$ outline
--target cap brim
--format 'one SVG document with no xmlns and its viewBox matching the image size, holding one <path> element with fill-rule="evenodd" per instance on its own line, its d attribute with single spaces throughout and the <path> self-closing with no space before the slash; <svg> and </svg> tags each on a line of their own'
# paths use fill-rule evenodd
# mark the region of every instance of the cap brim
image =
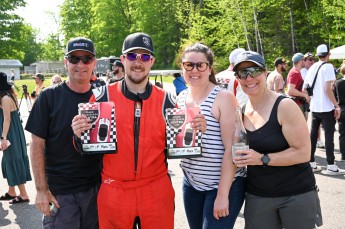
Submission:
<svg viewBox="0 0 345 229">
<path fill-rule="evenodd" d="M 316 55 L 320 57 L 324 57 L 328 55 L 329 53 L 330 52 L 326 52 L 322 53 L 317 53 Z"/>
<path fill-rule="evenodd" d="M 82 49 L 75 49 L 70 51 L 64 54 L 67 55 L 75 51 L 85 51 L 90 53 L 95 56 L 96 55 L 92 52 L 88 50 Z"/>
<path fill-rule="evenodd" d="M 141 47 L 132 47 L 128 49 L 123 51 L 122 53 L 125 54 L 133 50 L 140 49 L 148 51 L 154 56 L 154 52 L 153 52 L 149 49 Z"/>
<path fill-rule="evenodd" d="M 237 71 L 238 66 L 242 63 L 245 62 L 250 62 L 254 63 L 260 67 L 263 68 L 265 68 L 263 65 L 253 60 L 246 60 L 242 61 L 238 63 L 234 66 L 233 71 Z"/>
</svg>

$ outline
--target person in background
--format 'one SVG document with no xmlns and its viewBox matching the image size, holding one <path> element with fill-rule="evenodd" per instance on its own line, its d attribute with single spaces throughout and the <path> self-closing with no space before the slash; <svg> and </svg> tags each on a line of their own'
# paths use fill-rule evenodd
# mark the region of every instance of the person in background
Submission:
<svg viewBox="0 0 345 229">
<path fill-rule="evenodd" d="M 51 85 L 59 84 L 62 83 L 62 79 L 60 75 L 58 74 L 56 74 L 52 76 L 51 81 Z"/>
<path fill-rule="evenodd" d="M 226 83 L 226 89 L 233 93 L 241 106 L 247 102 L 248 98 L 246 94 L 244 93 L 235 76 L 234 75 L 233 69 L 234 63 L 236 59 L 239 54 L 245 51 L 245 49 L 241 48 L 237 48 L 232 51 L 229 56 L 229 61 L 230 63 L 229 68 L 221 72 L 216 75 L 217 82 L 220 81 L 225 81 Z"/>
<path fill-rule="evenodd" d="M 327 169 L 321 172 L 324 174 L 329 175 L 341 175 L 345 174 L 345 170 L 339 169 L 335 163 L 334 146 L 334 136 L 336 120 L 339 119 L 341 111 L 333 92 L 332 85 L 336 79 L 335 76 L 333 65 L 329 63 L 330 51 L 328 45 L 322 44 L 317 47 L 317 56 L 319 57 L 319 61 L 312 65 L 308 71 L 307 75 L 304 82 L 304 89 L 308 84 L 311 88 L 316 76 L 315 84 L 313 90 L 313 94 L 310 101 L 310 109 L 312 113 L 312 118 L 310 134 L 311 144 L 311 154 L 310 163 L 315 171 L 319 171 L 322 169 L 315 163 L 315 155 L 318 133 L 321 122 L 324 129 L 325 135 L 325 145 L 327 165 Z"/>
<path fill-rule="evenodd" d="M 0 149 L 3 153 L 1 165 L 3 177 L 6 179 L 9 186 L 8 191 L 0 197 L 0 201 L 11 200 L 10 204 L 29 202 L 29 197 L 26 191 L 25 183 L 32 180 L 29 167 L 29 161 L 28 157 L 25 137 L 20 117 L 19 116 L 17 99 L 11 84 L 7 82 L 7 75 L 0 71 L 0 134 L 1 138 Z M 16 194 L 15 186 L 18 186 L 19 191 L 19 195 Z"/>
<path fill-rule="evenodd" d="M 281 57 L 280 57 L 276 59 L 274 63 L 275 67 L 275 70 L 270 73 L 267 78 L 267 82 L 266 83 L 268 88 L 271 90 L 281 94 L 284 94 L 284 88 L 285 84 L 284 79 L 282 75 L 283 72 L 287 71 L 287 61 L 285 58 Z"/>
<path fill-rule="evenodd" d="M 293 67 L 289 72 L 287 78 L 287 94 L 293 98 L 293 99 L 297 104 L 304 115 L 306 120 L 307 120 L 308 116 L 308 112 L 304 103 L 308 103 L 310 100 L 310 98 L 306 92 L 302 90 L 303 86 L 303 79 L 301 75 L 300 71 L 304 66 L 304 57 L 302 53 L 297 53 L 292 56 Z"/>
<path fill-rule="evenodd" d="M 138 224 L 143 229 L 157 228 L 174 229 L 174 192 L 168 171 L 165 151 L 166 139 L 165 108 L 174 108 L 175 102 L 169 93 L 151 84 L 149 80 L 149 73 L 155 61 L 153 43 L 151 37 L 147 34 L 138 32 L 129 35 L 125 38 L 120 58 L 125 68 L 125 76 L 124 80 L 99 88 L 101 96 L 99 101 L 113 101 L 115 105 L 117 139 L 117 153 L 105 155 L 103 159 L 102 182 L 98 197 L 98 208 L 100 228 L 132 228 Z M 91 128 L 85 116 L 78 115 L 73 119 L 72 127 L 76 136 L 80 137 L 82 132 Z M 206 127 L 204 116 L 199 114 L 194 117 L 193 128 L 203 131 Z"/>
<path fill-rule="evenodd" d="M 249 96 L 249 100 L 245 106 L 243 122 L 246 129 L 250 150 L 237 151 L 241 156 L 233 159 L 237 167 L 247 167 L 247 181 L 244 213 L 246 229 L 314 228 L 322 225 L 322 218 L 319 199 L 314 174 L 309 163 L 310 155 L 310 139 L 308 135 L 308 126 L 298 106 L 292 100 L 270 90 L 266 87 L 266 78 L 267 72 L 264 59 L 259 53 L 247 51 L 239 55 L 235 62 L 234 71 L 245 93 Z"/>
<path fill-rule="evenodd" d="M 303 79 L 304 80 L 308 70 L 315 62 L 315 60 L 314 55 L 310 52 L 308 52 L 304 54 L 304 64 L 305 62 L 304 68 L 300 69 L 302 70 L 300 71 Z"/>
<path fill-rule="evenodd" d="M 14 69 L 11 69 L 11 79 L 10 79 L 13 83 L 16 77 L 16 74 Z"/>
<path fill-rule="evenodd" d="M 97 76 L 93 70 L 92 74 L 92 78 L 91 76 L 90 83 L 93 88 L 95 88 L 100 87 L 106 85 L 106 82 L 102 79 Z"/>
<path fill-rule="evenodd" d="M 178 96 L 180 92 L 188 88 L 186 85 L 186 83 L 184 79 L 181 75 L 180 73 L 174 73 L 173 76 L 174 78 L 173 83 L 175 87 L 176 93 L 177 97 Z"/>
<path fill-rule="evenodd" d="M 43 83 L 45 79 L 44 75 L 40 73 L 37 73 L 36 75 L 32 77 L 35 81 L 35 85 L 36 84 L 34 91 L 31 93 L 31 97 L 33 100 L 37 100 L 36 99 L 41 92 L 45 87 Z"/>
<path fill-rule="evenodd" d="M 304 80 L 310 67 L 315 63 L 315 59 L 313 54 L 310 52 L 308 52 L 304 54 L 304 64 L 305 62 L 304 68 L 300 69 L 302 70 L 300 71 L 303 79 Z M 316 147 L 319 148 L 325 148 L 325 146 L 322 140 L 321 139 L 321 125 L 318 132 L 317 144 Z"/>
<path fill-rule="evenodd" d="M 182 61 L 181 66 L 185 80 L 189 84 L 189 88 L 180 93 L 178 97 L 177 102 L 179 108 L 186 108 L 199 106 L 202 114 L 206 117 L 207 127 L 202 139 L 202 156 L 197 158 L 185 158 L 181 160 L 181 167 L 184 173 L 183 188 L 183 198 L 185 210 L 190 229 L 208 228 L 213 229 L 233 228 L 236 219 L 243 204 L 245 182 L 244 178 L 246 173 L 244 168 L 237 169 L 232 162 L 232 139 L 235 128 L 237 101 L 233 94 L 217 85 L 213 67 L 214 55 L 210 48 L 203 44 L 199 43 L 194 43 L 186 48 L 182 54 Z"/>
<path fill-rule="evenodd" d="M 71 126 L 72 118 L 78 114 L 78 104 L 88 102 L 92 94 L 92 88 L 90 81 L 96 66 L 96 52 L 92 41 L 83 37 L 69 39 L 66 48 L 64 62 L 68 75 L 67 80 L 53 87 L 49 87 L 42 91 L 31 111 L 25 128 L 31 135 L 30 151 L 32 168 L 35 180 L 36 192 L 36 208 L 43 213 L 43 228 L 72 229 L 98 229 L 97 196 L 99 188 L 100 168 L 100 157 L 95 155 L 81 155 L 75 150 L 72 139 L 74 135 Z M 50 203 L 56 207 L 58 211 L 50 211 L 49 207 Z"/>
<path fill-rule="evenodd" d="M 116 60 L 113 64 L 112 68 L 113 72 L 113 76 L 109 78 L 108 83 L 112 83 L 123 80 L 124 78 L 124 66 L 120 60 Z"/>
<path fill-rule="evenodd" d="M 345 60 L 344 60 L 341 66 L 339 71 L 342 76 L 343 77 L 337 80 L 336 80 L 334 89 L 336 98 L 339 105 L 341 109 L 342 115 L 341 113 L 339 120 L 338 118 L 339 132 L 339 142 L 341 157 L 340 161 L 345 161 L 345 114 L 342 113 L 345 112 Z"/>
</svg>

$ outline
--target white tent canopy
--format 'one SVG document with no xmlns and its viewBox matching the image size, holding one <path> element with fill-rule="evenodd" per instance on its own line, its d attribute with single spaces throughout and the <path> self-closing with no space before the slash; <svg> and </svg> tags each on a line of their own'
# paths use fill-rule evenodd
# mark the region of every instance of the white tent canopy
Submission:
<svg viewBox="0 0 345 229">
<path fill-rule="evenodd" d="M 345 45 L 343 45 L 341 46 L 330 50 L 331 56 L 330 54 L 330 59 L 345 59 Z"/>
</svg>

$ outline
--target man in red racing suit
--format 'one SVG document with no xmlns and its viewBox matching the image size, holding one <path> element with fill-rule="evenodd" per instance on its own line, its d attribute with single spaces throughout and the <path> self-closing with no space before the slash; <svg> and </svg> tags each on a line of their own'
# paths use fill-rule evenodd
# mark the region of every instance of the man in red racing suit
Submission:
<svg viewBox="0 0 345 229">
<path fill-rule="evenodd" d="M 151 37 L 145 33 L 133 33 L 126 38 L 123 45 L 123 53 L 121 60 L 125 67 L 125 80 L 109 85 L 98 88 L 91 101 L 113 101 L 115 106 L 117 141 L 117 153 L 104 155 L 103 161 L 102 182 L 98 197 L 98 208 L 100 228 L 115 228 L 126 229 L 133 228 L 137 223 L 144 229 L 174 229 L 174 192 L 168 172 L 165 150 L 166 142 L 165 109 L 174 107 L 175 103 L 167 92 L 149 83 L 149 72 L 155 60 Z M 80 115 L 73 119 L 72 127 L 76 135 L 80 137 L 80 133 L 90 128 L 85 116 Z M 194 127 L 202 131 L 206 129 L 206 123 L 203 115 L 197 115 L 194 120 Z"/>
</svg>

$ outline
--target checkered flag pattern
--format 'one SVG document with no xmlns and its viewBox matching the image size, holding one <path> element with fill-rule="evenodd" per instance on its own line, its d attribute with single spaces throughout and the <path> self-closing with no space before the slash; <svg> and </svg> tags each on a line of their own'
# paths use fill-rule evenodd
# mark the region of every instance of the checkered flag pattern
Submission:
<svg viewBox="0 0 345 229">
<path fill-rule="evenodd" d="M 117 142 L 116 135 L 116 122 L 115 111 L 115 107 L 112 107 L 111 116 L 111 123 L 110 134 L 109 139 L 110 137 L 110 142 Z"/>
<path fill-rule="evenodd" d="M 110 126 L 111 126 L 109 134 L 109 138 L 110 142 L 115 142 L 117 141 L 116 134 L 116 123 L 115 108 L 113 105 L 111 112 L 111 122 Z M 89 144 L 91 140 L 90 135 L 90 131 L 94 129 L 97 126 L 95 125 L 97 124 L 93 123 L 90 129 L 81 134 L 81 143 L 84 144 Z M 100 104 L 98 103 L 82 103 L 84 104 L 79 104 L 79 110 L 95 110 L 99 108 Z"/>
<path fill-rule="evenodd" d="M 181 127 L 180 129 L 177 129 L 169 125 L 167 121 L 166 124 L 166 134 L 167 148 L 176 148 L 176 136 L 182 131 Z M 198 130 L 195 136 L 195 143 L 194 147 L 201 147 L 202 145 L 202 133 L 199 131 Z M 168 120 L 168 115 L 172 115 L 181 114 L 181 113 L 180 109 L 176 108 L 168 108 L 170 109 L 166 109 L 166 120 Z"/>
</svg>

